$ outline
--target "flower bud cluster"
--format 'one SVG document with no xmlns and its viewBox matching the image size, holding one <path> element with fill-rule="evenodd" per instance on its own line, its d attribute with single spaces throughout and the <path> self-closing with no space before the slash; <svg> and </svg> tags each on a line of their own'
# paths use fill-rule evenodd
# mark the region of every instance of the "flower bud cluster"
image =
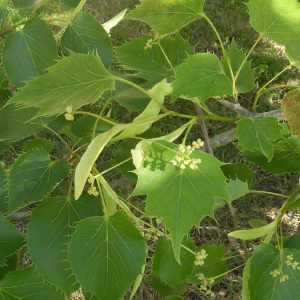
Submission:
<svg viewBox="0 0 300 300">
<path fill-rule="evenodd" d="M 194 264 L 197 266 L 200 265 L 198 266 L 202 266 L 204 264 L 204 260 L 208 255 L 204 249 L 201 249 L 201 251 L 196 253 L 195 258 Z"/>
<path fill-rule="evenodd" d="M 291 255 L 287 255 L 287 260 L 284 262 L 289 266 L 291 266 L 293 270 L 300 270 L 299 266 L 298 268 L 299 262 L 297 261 L 293 261 L 294 257 L 293 259 L 293 254 L 289 254 Z"/>
<path fill-rule="evenodd" d="M 66 120 L 70 121 L 74 121 L 74 117 L 72 113 L 73 113 L 73 109 L 72 104 L 70 107 L 69 105 L 66 109 L 66 113 L 67 112 L 65 115 Z"/>
<path fill-rule="evenodd" d="M 215 297 L 215 293 L 211 291 L 211 286 L 214 282 L 214 280 L 211 276 L 211 278 L 205 278 L 204 274 L 202 273 L 197 274 L 197 276 L 201 283 L 200 288 L 204 291 L 206 291 L 206 294 L 212 296 L 210 297 Z"/>
<path fill-rule="evenodd" d="M 151 39 L 150 38 L 147 42 L 145 47 L 144 48 L 146 51 L 148 48 L 151 49 L 153 44 L 153 40 Z"/>
<path fill-rule="evenodd" d="M 146 238 L 149 239 L 158 240 L 158 238 L 162 236 L 163 234 L 159 231 L 156 230 L 152 228 L 149 228 L 147 233 L 145 235 Z"/>
<path fill-rule="evenodd" d="M 94 178 L 93 174 L 90 173 L 88 177 L 88 181 L 91 185 L 91 186 L 88 191 L 89 194 L 91 195 L 98 196 L 99 194 L 99 193 L 96 189 L 96 187 L 94 187 L 94 182 L 95 178 Z"/>
<path fill-rule="evenodd" d="M 195 149 L 199 149 L 200 147 L 204 145 L 204 144 L 199 138 L 198 140 L 193 142 L 192 145 L 184 146 L 186 145 L 179 145 L 179 153 L 183 154 L 181 155 L 183 156 L 175 156 L 175 158 L 171 161 L 172 165 L 177 166 L 175 165 L 180 164 L 180 168 L 183 169 L 185 169 L 187 165 L 189 168 L 193 170 L 197 170 L 198 168 L 197 164 L 199 164 L 201 163 L 201 159 L 190 159 L 189 156 Z"/>
</svg>

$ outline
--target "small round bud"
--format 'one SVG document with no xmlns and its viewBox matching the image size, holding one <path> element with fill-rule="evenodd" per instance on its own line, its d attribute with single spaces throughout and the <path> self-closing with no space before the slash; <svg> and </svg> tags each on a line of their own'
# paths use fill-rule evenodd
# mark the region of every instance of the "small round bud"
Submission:
<svg viewBox="0 0 300 300">
<path fill-rule="evenodd" d="M 71 106 L 73 105 L 69 106 L 66 108 L 66 112 L 70 114 L 73 112 L 73 107 Z"/>
<path fill-rule="evenodd" d="M 183 169 L 185 169 L 185 165 L 183 164 L 181 164 L 180 168 Z"/>
<path fill-rule="evenodd" d="M 74 121 L 74 116 L 71 114 L 70 113 L 66 113 L 65 116 L 66 120 L 70 121 Z"/>
</svg>

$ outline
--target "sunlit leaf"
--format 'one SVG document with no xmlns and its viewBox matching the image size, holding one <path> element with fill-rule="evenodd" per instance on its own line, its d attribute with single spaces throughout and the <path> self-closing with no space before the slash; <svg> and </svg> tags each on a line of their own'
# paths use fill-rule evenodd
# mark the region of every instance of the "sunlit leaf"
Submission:
<svg viewBox="0 0 300 300">
<path fill-rule="evenodd" d="M 271 141 L 275 141 L 282 138 L 281 130 L 281 126 L 277 123 L 277 119 L 272 117 L 267 117 L 261 116 L 254 118 L 249 119 L 244 117 L 240 116 L 240 119 L 237 123 L 238 127 L 237 132 L 237 136 L 239 140 L 239 145 L 241 145 L 243 150 L 251 150 L 258 149 L 267 157 L 268 161 L 271 161 L 274 151 Z"/>
<path fill-rule="evenodd" d="M 25 81 L 27 81 L 44 74 L 46 69 L 55 64 L 58 59 L 56 42 L 51 30 L 48 27 L 45 22 L 37 18 L 33 18 L 27 22 L 23 29 L 12 34 L 6 37 L 5 41 L 5 45 L 3 49 L 3 63 L 8 76 L 12 83 L 18 87 L 21 87 L 25 85 Z"/>
<path fill-rule="evenodd" d="M 159 277 L 154 274 L 156 273 L 152 273 L 151 276 L 151 283 L 154 289 L 160 294 L 164 296 L 174 295 L 175 296 L 184 294 L 187 290 L 188 288 L 188 284 L 187 282 L 183 282 L 181 283 L 175 288 L 163 282 Z"/>
<path fill-rule="evenodd" d="M 300 36 L 300 3 L 296 0 L 263 0 L 265 1 L 257 0 L 250 0 L 246 5 L 248 6 L 250 17 L 250 22 L 253 28 L 257 30 L 262 36 L 267 37 L 280 44 L 284 44 Z"/>
<path fill-rule="evenodd" d="M 285 238 L 283 238 L 283 246 L 284 248 L 295 249 L 300 250 L 300 235 L 295 234 L 295 235 L 290 236 Z"/>
<path fill-rule="evenodd" d="M 176 260 L 180 262 L 180 246 L 183 236 L 189 232 L 193 225 L 198 226 L 203 216 L 208 216 L 213 217 L 214 197 L 220 197 L 230 202 L 226 184 L 226 179 L 219 167 L 223 164 L 210 155 L 200 151 L 195 151 L 188 157 L 196 159 L 201 159 L 202 163 L 198 164 L 198 170 L 192 170 L 188 166 L 183 170 L 179 166 L 174 166 L 170 163 L 175 157 L 178 150 L 178 145 L 163 141 L 157 141 L 146 148 L 150 153 L 138 171 L 136 171 L 138 178 L 137 186 L 132 195 L 148 195 L 147 200 L 147 207 L 145 216 L 150 217 L 162 217 L 168 230 L 170 231 Z"/>
<path fill-rule="evenodd" d="M 9 212 L 12 213 L 25 206 L 31 203 L 43 200 L 64 178 L 68 176 L 70 169 L 68 162 L 66 160 L 62 159 L 56 162 L 51 162 L 48 153 L 43 150 L 33 150 L 20 155 L 12 167 L 8 176 L 9 207 Z"/>
<path fill-rule="evenodd" d="M 228 64 L 227 59 L 228 59 L 232 69 L 233 74 L 237 74 L 236 73 L 243 62 L 246 56 L 243 51 L 238 48 L 236 43 L 233 38 L 231 46 L 226 53 L 226 59 L 222 59 L 221 63 L 225 73 L 232 82 L 232 76 Z M 239 74 L 235 84 L 237 94 L 238 93 L 244 93 L 248 92 L 252 90 L 254 86 L 254 69 L 251 69 L 251 62 L 247 61 L 243 66 Z"/>
<path fill-rule="evenodd" d="M 117 300 L 122 297 L 126 290 L 130 289 L 131 284 L 141 272 L 143 265 L 145 264 L 147 247 L 145 240 L 138 230 L 122 210 L 118 210 L 113 216 L 97 217 L 88 218 L 79 222 L 72 237 L 69 250 L 69 259 L 71 263 L 71 267 L 77 279 L 86 292 L 89 292 L 101 299 L 106 299 Z"/>
<path fill-rule="evenodd" d="M 154 31 L 159 33 L 159 35 L 170 34 L 175 32 L 194 20 L 201 18 L 203 15 L 203 5 L 206 0 L 196 0 L 198 1 L 190 0 L 143 0 L 141 5 L 138 6 L 124 18 L 135 19 L 140 20 L 150 25 Z"/>
<path fill-rule="evenodd" d="M 292 91 L 285 95 L 284 99 L 281 101 L 281 105 L 283 109 L 284 113 L 291 128 L 292 132 L 294 132 L 300 139 L 300 90 L 295 90 L 297 91 Z"/>
<path fill-rule="evenodd" d="M 0 283 L 0 299 L 3 300 L 42 300 L 65 300 L 65 296 L 58 290 L 54 287 L 48 285 L 40 275 L 36 269 L 32 267 L 27 267 L 27 268 L 9 273 L 8 273 Z"/>
<path fill-rule="evenodd" d="M 83 219 L 93 216 L 99 216 L 103 215 L 101 203 L 98 198 L 90 195 L 85 191 L 77 201 L 71 198 L 49 198 L 45 200 L 34 209 L 31 218 L 28 228 L 28 249 L 32 260 L 38 270 L 49 283 L 53 284 L 62 291 L 69 297 L 72 292 L 76 291 L 79 287 L 69 265 L 67 252 L 70 239 L 70 235 L 74 232 L 74 227 L 75 223 Z"/>
<path fill-rule="evenodd" d="M 282 299 L 287 300 L 294 300 L 299 298 L 300 288 L 300 271 L 296 267 L 294 271 L 293 268 L 285 263 L 281 265 L 281 261 L 287 261 L 287 256 L 292 254 L 295 261 L 300 261 L 300 251 L 295 249 L 284 249 L 281 256 L 280 250 L 273 246 L 263 243 L 263 244 L 255 247 L 251 258 L 250 269 L 250 277 L 248 281 L 248 288 L 250 292 L 250 300 L 261 300 L 265 299 L 276 300 Z M 274 277 L 269 273 L 276 269 L 281 269 L 281 274 Z M 280 278 L 282 274 L 286 274 L 289 278 L 283 282 L 280 282 Z"/>
<path fill-rule="evenodd" d="M 160 277 L 161 280 L 175 288 L 177 287 L 179 283 L 183 281 L 190 275 L 193 270 L 194 266 L 195 255 L 182 247 L 180 253 L 180 260 L 181 264 L 178 263 L 175 258 L 171 240 L 165 238 L 159 240 L 156 246 L 155 251 L 152 258 L 153 265 L 152 269 L 155 274 Z M 195 251 L 195 246 L 193 240 L 189 238 L 185 238 L 182 240 L 182 244 L 193 251 Z"/>
<path fill-rule="evenodd" d="M 300 139 L 296 136 L 284 139 L 277 143 L 272 143 L 272 147 L 274 148 L 274 154 L 270 162 L 268 162 L 267 158 L 258 150 L 251 151 L 247 150 L 243 151 L 244 157 L 245 155 L 246 160 L 253 162 L 265 170 L 272 173 L 277 174 L 293 172 L 300 172 Z"/>
<path fill-rule="evenodd" d="M 210 97 L 216 96 L 231 95 L 232 93 L 232 86 L 231 82 L 222 69 L 221 64 L 218 58 L 215 54 L 207 53 L 201 53 L 187 57 L 186 62 L 175 68 L 176 72 L 175 80 L 172 85 L 173 91 L 171 99 L 173 101 L 182 95 L 187 98 L 200 97 L 202 101 Z"/>
<path fill-rule="evenodd" d="M 142 38 L 134 39 L 117 48 L 116 49 L 116 57 L 119 63 L 125 64 L 131 68 L 140 72 L 139 76 L 151 81 L 153 83 L 159 83 L 162 79 L 171 77 L 175 74 L 171 69 L 181 64 L 189 55 L 193 55 L 195 52 L 195 47 L 190 47 L 188 41 L 183 40 L 183 38 L 178 33 L 175 38 L 172 39 L 167 37 L 160 42 L 162 48 L 168 58 L 168 61 L 159 46 L 160 45 L 154 44 L 151 49 L 145 49 L 147 41 L 153 37 L 145 35 Z"/>
<path fill-rule="evenodd" d="M 109 36 L 105 30 L 94 17 L 87 13 L 79 12 L 76 16 L 68 25 L 61 39 L 61 43 L 63 47 L 76 53 L 89 54 L 93 53 L 99 55 L 100 58 L 104 66 L 107 68 L 111 65 L 113 56 L 113 48 Z"/>
<path fill-rule="evenodd" d="M 114 136 L 124 129 L 128 125 L 118 125 L 113 127 L 108 131 L 104 133 L 98 135 L 92 142 L 89 146 L 87 150 L 82 157 L 76 169 L 75 174 L 75 199 L 79 198 L 84 188 L 84 186 L 94 163 L 106 145 L 111 139 Z"/>
<path fill-rule="evenodd" d="M 105 90 L 109 90 L 114 88 L 114 82 L 111 75 L 104 67 L 99 57 L 93 54 L 89 55 L 71 53 L 70 57 L 65 57 L 54 66 L 50 67 L 48 73 L 31 81 L 17 94 L 9 100 L 9 103 L 18 103 L 18 104 L 41 108 L 36 116 L 61 114 L 65 112 L 67 107 L 72 105 L 75 110 L 86 104 L 96 102 Z"/>
<path fill-rule="evenodd" d="M 117 25 L 124 17 L 127 11 L 127 9 L 125 9 L 111 19 L 104 23 L 102 25 L 106 32 L 109 33 L 111 29 Z"/>
<path fill-rule="evenodd" d="M 8 255 L 9 256 L 24 245 L 25 241 L 25 240 L 21 233 L 15 228 L 13 224 L 6 220 L 4 216 L 0 216 L 0 266 L 4 266 L 5 264 L 5 259 Z"/>
<path fill-rule="evenodd" d="M 207 246 L 203 246 L 196 249 L 196 252 L 200 252 L 203 248 L 205 250 L 208 255 L 204 260 L 204 264 L 201 266 L 199 265 L 195 266 L 192 274 L 190 277 L 191 280 L 196 283 L 201 284 L 201 282 L 198 278 L 198 274 L 200 273 L 204 274 L 205 278 L 217 277 L 214 281 L 214 283 L 216 283 L 223 279 L 225 275 L 220 276 L 218 275 L 224 274 L 227 270 L 227 265 L 224 258 L 224 251 L 222 247 L 219 247 L 215 245 L 211 245 Z"/>
<path fill-rule="evenodd" d="M 285 45 L 285 53 L 289 60 L 291 65 L 295 66 L 298 68 L 300 68 L 300 38 L 297 38 L 289 42 Z"/>
</svg>

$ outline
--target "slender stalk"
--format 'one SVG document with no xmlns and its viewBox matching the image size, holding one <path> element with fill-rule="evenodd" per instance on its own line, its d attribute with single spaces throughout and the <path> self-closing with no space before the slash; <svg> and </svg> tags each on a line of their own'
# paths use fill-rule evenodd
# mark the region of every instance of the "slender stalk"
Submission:
<svg viewBox="0 0 300 300">
<path fill-rule="evenodd" d="M 214 31 L 219 41 L 220 45 L 222 49 L 224 59 L 226 56 L 226 54 L 224 46 L 220 36 L 217 30 L 214 25 L 208 17 L 204 14 L 203 13 L 203 18 L 207 21 Z M 230 67 L 231 69 L 231 66 Z"/>
<path fill-rule="evenodd" d="M 189 133 L 193 125 L 195 124 L 196 120 L 197 119 L 193 120 L 192 120 L 191 124 L 189 126 L 183 139 L 182 144 L 185 145 L 186 140 Z"/>
<path fill-rule="evenodd" d="M 160 43 L 160 41 L 157 42 L 157 43 L 162 52 L 170 66 L 175 75 L 176 75 L 176 72 L 172 64 L 166 54 Z"/>
<path fill-rule="evenodd" d="M 25 20 L 21 22 L 12 26 L 12 27 L 0 33 L 0 36 L 5 35 L 7 33 L 8 33 L 14 29 L 26 23 L 28 20 Z"/>
<path fill-rule="evenodd" d="M 265 191 L 249 190 L 249 193 L 265 194 L 267 194 L 276 196 L 285 198 L 289 198 L 289 196 L 281 194 L 270 192 Z"/>
<path fill-rule="evenodd" d="M 42 3 L 38 5 L 31 14 L 29 18 L 30 19 L 31 19 L 36 11 L 43 5 L 50 1 L 51 0 L 46 0 L 42 2 L 40 2 Z"/>
<path fill-rule="evenodd" d="M 117 164 L 110 168 L 105 170 L 106 171 L 104 171 L 100 173 L 93 177 L 95 178 L 99 177 L 112 170 L 125 163 L 131 160 L 133 158 L 131 157 L 127 159 L 118 164 Z"/>
<path fill-rule="evenodd" d="M 102 203 L 105 216 L 107 216 L 107 212 L 106 203 L 104 199 L 104 198 L 101 187 L 100 181 L 97 177 L 96 180 L 98 188 Z M 98 175 L 99 173 L 95 166 L 93 166 L 93 170 L 94 174 Z"/>
<path fill-rule="evenodd" d="M 185 245 L 181 244 L 181 247 L 185 249 L 194 255 L 196 255 L 196 252 L 193 251 L 187 247 Z"/>
<path fill-rule="evenodd" d="M 77 160 L 74 167 L 72 174 L 71 181 L 70 179 L 70 184 L 68 194 L 68 200 L 71 194 L 72 189 L 72 185 L 75 174 L 76 169 L 79 162 L 78 158 Z"/>
<path fill-rule="evenodd" d="M 208 115 L 216 115 L 210 111 L 210 110 L 204 102 L 201 102 L 200 105 L 201 109 L 205 111 Z M 200 102 L 200 98 L 198 96 L 198 98 Z"/>
<path fill-rule="evenodd" d="M 223 276 L 239 268 L 245 265 L 247 263 L 243 263 L 243 264 L 236 267 L 230 270 L 215 277 L 212 278 L 215 279 L 219 277 Z"/>
<path fill-rule="evenodd" d="M 83 111 L 74 111 L 73 114 L 82 114 L 92 116 L 96 118 L 106 122 L 115 126 L 118 125 L 119 125 L 119 124 L 109 120 L 105 118 L 95 114 Z"/>
<path fill-rule="evenodd" d="M 43 126 L 50 131 L 60 139 L 67 148 L 72 156 L 74 153 L 70 147 L 61 136 L 49 127 L 48 126 L 44 124 Z"/>
<path fill-rule="evenodd" d="M 153 97 L 153 95 L 138 85 L 137 85 L 132 82 L 122 78 L 121 77 L 113 76 L 113 79 L 116 80 L 123 82 L 134 87 L 139 90 L 145 94 L 150 98 L 154 100 L 161 108 L 163 111 L 163 112 L 167 113 L 170 111 L 162 105 L 157 99 Z"/>
<path fill-rule="evenodd" d="M 265 89 L 260 93 L 263 94 L 275 89 L 282 88 L 298 88 L 299 90 L 300 86 L 298 85 L 277 85 L 279 86 L 270 87 L 272 88 Z"/>
<path fill-rule="evenodd" d="M 210 300 L 210 298 L 208 298 L 208 296 L 196 285 L 192 282 L 190 281 L 187 282 L 190 284 L 198 290 L 204 295 L 207 300 Z"/>
<path fill-rule="evenodd" d="M 256 110 L 256 106 L 259 98 L 262 93 L 263 95 L 265 87 L 267 86 L 283 73 L 289 68 L 293 65 L 288 65 L 287 67 L 280 72 L 275 76 L 261 88 L 258 91 L 254 100 L 253 106 L 252 107 L 252 111 L 255 111 Z"/>
<path fill-rule="evenodd" d="M 246 63 L 250 55 L 256 46 L 263 36 L 261 34 L 254 44 L 250 50 L 247 54 L 244 60 L 240 66 L 238 70 L 235 75 L 235 78 L 238 78 L 238 76 L 245 63 Z"/>
</svg>

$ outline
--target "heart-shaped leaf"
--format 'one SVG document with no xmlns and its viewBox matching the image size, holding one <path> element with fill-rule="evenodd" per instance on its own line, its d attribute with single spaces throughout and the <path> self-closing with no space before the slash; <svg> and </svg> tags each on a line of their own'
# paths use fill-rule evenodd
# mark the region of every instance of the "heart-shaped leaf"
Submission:
<svg viewBox="0 0 300 300">
<path fill-rule="evenodd" d="M 44 199 L 64 178 L 68 176 L 70 169 L 68 162 L 66 160 L 62 159 L 56 162 L 51 162 L 48 153 L 43 150 L 33 150 L 20 155 L 12 167 L 8 177 L 9 207 L 10 214 L 27 205 Z"/>
<path fill-rule="evenodd" d="M 182 238 L 189 232 L 193 225 L 198 226 L 203 216 L 208 216 L 213 217 L 214 197 L 219 197 L 230 201 L 226 183 L 226 179 L 219 167 L 223 164 L 210 155 L 200 151 L 195 151 L 189 155 L 189 159 L 201 159 L 201 163 L 197 165 L 197 170 L 187 167 L 182 170 L 179 166 L 175 166 L 170 162 L 175 159 L 176 154 L 179 155 L 178 150 L 178 145 L 163 141 L 158 141 L 145 148 L 149 154 L 140 168 L 136 173 L 138 176 L 138 184 L 132 195 L 148 195 L 146 212 L 145 216 L 150 217 L 162 217 L 168 230 L 170 231 L 176 260 L 180 262 L 180 247 Z"/>
<path fill-rule="evenodd" d="M 250 17 L 250 22 L 253 28 L 255 29 L 263 36 L 270 38 L 277 43 L 281 44 L 285 44 L 291 40 L 298 38 L 300 34 L 299 30 L 300 26 L 300 3 L 296 0 L 263 0 L 265 1 L 257 0 L 250 0 L 246 5 L 248 6 Z"/>
<path fill-rule="evenodd" d="M 48 27 L 45 22 L 38 18 L 34 18 L 26 22 L 24 28 L 6 37 L 5 41 L 5 45 L 3 49 L 3 63 L 8 76 L 12 83 L 18 87 L 21 87 L 25 85 L 25 81 L 27 81 L 44 74 L 46 69 L 55 64 L 58 59 L 56 42 L 52 32 Z"/>
<path fill-rule="evenodd" d="M 147 247 L 145 240 L 138 230 L 124 213 L 119 209 L 113 216 L 97 217 L 88 218 L 79 222 L 76 227 L 76 231 L 72 236 L 69 251 L 69 259 L 71 263 L 71 267 L 77 279 L 86 292 L 89 292 L 100 299 L 104 299 L 117 300 L 122 297 L 126 290 L 130 289 L 131 284 L 141 272 L 143 265 L 145 264 Z"/>
<path fill-rule="evenodd" d="M 174 33 L 192 21 L 201 18 L 203 15 L 203 7 L 205 0 L 189 1 L 191 0 L 143 0 L 141 5 L 138 6 L 125 17 L 125 19 L 133 19 L 140 20 L 150 25 L 154 31 L 158 32 L 160 36 L 161 35 Z"/>
<path fill-rule="evenodd" d="M 45 200 L 34 209 L 31 218 L 28 228 L 28 249 L 32 260 L 38 270 L 46 280 L 64 292 L 67 297 L 79 288 L 75 278 L 72 274 L 68 260 L 68 247 L 70 239 L 70 235 L 74 232 L 74 227 L 75 223 L 83 219 L 93 216 L 99 216 L 103 215 L 101 203 L 98 198 L 90 195 L 85 191 L 77 201 L 71 198 L 49 198 Z"/>
</svg>

